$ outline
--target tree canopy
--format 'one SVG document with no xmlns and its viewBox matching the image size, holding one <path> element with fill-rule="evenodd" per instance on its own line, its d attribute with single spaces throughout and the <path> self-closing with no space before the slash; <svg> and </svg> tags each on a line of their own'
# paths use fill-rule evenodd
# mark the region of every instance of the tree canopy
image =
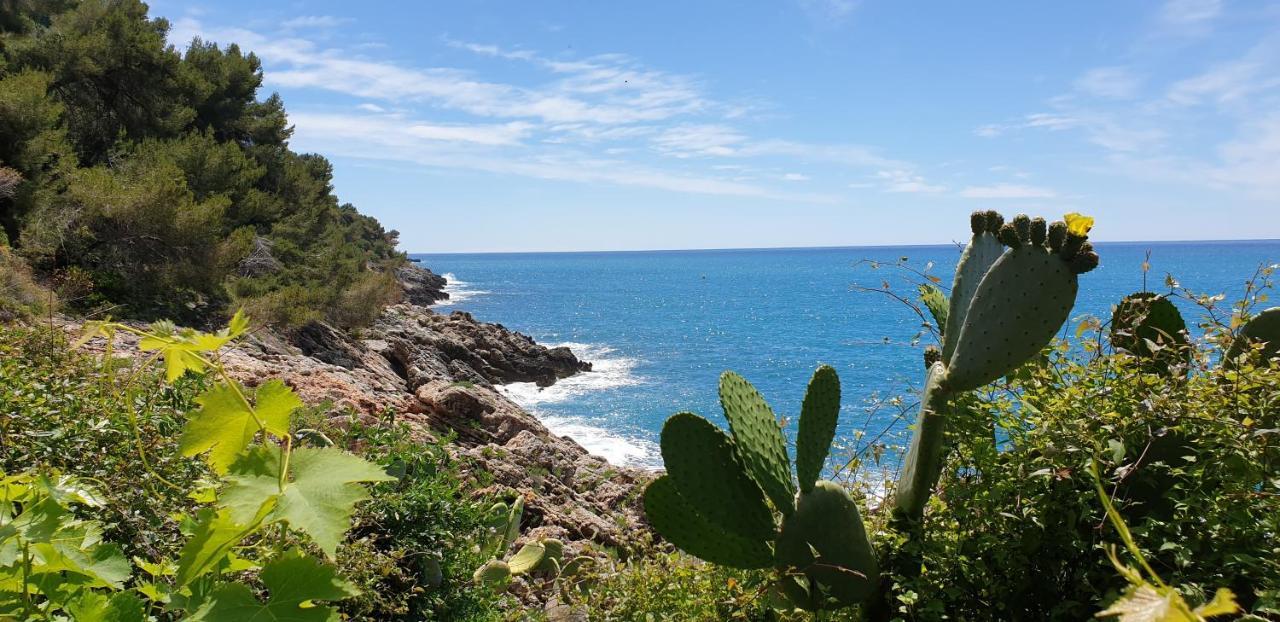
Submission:
<svg viewBox="0 0 1280 622">
<path fill-rule="evenodd" d="M 261 60 L 236 46 L 194 39 L 184 51 L 167 43 L 168 21 L 147 16 L 147 5 L 137 0 L 17 1 L 0 4 L 0 223 L 3 239 L 46 277 L 79 289 L 63 299 L 86 308 L 109 307 L 129 315 L 209 322 L 234 306 L 246 306 L 259 319 L 286 325 L 322 318 L 351 326 L 368 321 L 400 292 L 391 272 L 406 259 L 395 248 L 398 235 L 334 196 L 331 164 L 320 155 L 295 153 L 288 147 L 291 131 L 281 98 L 275 93 L 260 99 L 263 76 Z"/>
</svg>

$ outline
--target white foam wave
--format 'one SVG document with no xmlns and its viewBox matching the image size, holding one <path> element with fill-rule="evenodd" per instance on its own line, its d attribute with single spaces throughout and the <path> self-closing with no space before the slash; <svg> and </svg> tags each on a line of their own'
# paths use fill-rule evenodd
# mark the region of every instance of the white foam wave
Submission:
<svg viewBox="0 0 1280 622">
<path fill-rule="evenodd" d="M 614 465 L 654 468 L 660 465 L 657 448 L 651 441 L 622 434 L 602 427 L 584 418 L 568 417 L 546 412 L 545 405 L 566 401 L 586 393 L 639 384 L 644 380 L 633 372 L 638 360 L 628 357 L 614 356 L 616 350 L 607 346 L 568 342 L 552 345 L 568 347 L 581 359 L 592 362 L 593 369 L 558 381 L 550 387 L 540 387 L 533 383 L 514 383 L 501 386 L 499 390 L 512 400 L 540 419 L 553 433 L 571 438 L 593 454 L 601 456 Z"/>
<path fill-rule="evenodd" d="M 448 299 L 438 302 L 431 306 L 438 307 L 455 306 L 469 299 L 479 295 L 489 294 L 490 291 L 470 289 L 470 283 L 460 280 L 452 273 L 445 273 L 441 275 L 446 281 L 446 284 L 442 291 L 450 295 Z"/>
</svg>

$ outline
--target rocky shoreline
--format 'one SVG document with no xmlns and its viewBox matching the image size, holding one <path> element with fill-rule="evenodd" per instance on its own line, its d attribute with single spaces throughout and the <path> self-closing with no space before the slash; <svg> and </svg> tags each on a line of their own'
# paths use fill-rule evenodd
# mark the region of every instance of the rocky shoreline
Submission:
<svg viewBox="0 0 1280 622">
<path fill-rule="evenodd" d="M 447 298 L 444 278 L 411 264 L 396 273 L 405 287 L 404 302 L 387 309 L 373 325 L 353 335 L 316 321 L 288 334 L 260 329 L 225 353 L 223 358 L 233 376 L 250 386 L 278 377 L 293 388 L 308 405 L 330 404 L 333 417 L 346 418 L 351 411 L 371 425 L 389 421 L 405 422 L 423 442 L 448 437 L 450 452 L 491 485 L 475 491 L 476 495 L 524 496 L 526 507 L 521 529 L 525 539 L 556 538 L 566 543 L 567 553 L 605 556 L 605 547 L 626 552 L 643 537 L 640 489 L 653 476 L 645 470 L 611 465 L 570 438 L 556 435 L 497 389 L 500 384 L 532 381 L 543 387 L 574 374 L 591 371 L 591 363 L 579 360 L 567 347 L 548 348 L 499 324 L 480 322 L 466 312 L 438 313 L 428 306 Z M 136 338 L 118 335 L 116 353 L 136 354 Z M 516 585 L 512 587 L 532 604 L 545 598 Z M 78 324 L 68 321 L 65 329 L 78 332 Z M 93 341 L 85 347 L 100 350 L 103 344 Z"/>
</svg>

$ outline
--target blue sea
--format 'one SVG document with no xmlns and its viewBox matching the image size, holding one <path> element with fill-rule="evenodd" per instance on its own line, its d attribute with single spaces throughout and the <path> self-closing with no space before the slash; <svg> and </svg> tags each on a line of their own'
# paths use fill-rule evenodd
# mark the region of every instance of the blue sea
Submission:
<svg viewBox="0 0 1280 622">
<path fill-rule="evenodd" d="M 548 345 L 568 345 L 580 358 L 594 362 L 594 369 L 542 390 L 531 384 L 506 385 L 504 391 L 553 429 L 616 464 L 659 467 L 657 440 L 663 421 L 674 412 L 693 411 L 725 425 L 717 400 L 717 378 L 724 369 L 736 370 L 758 387 L 780 416 L 795 418 L 810 374 L 820 364 L 831 364 L 840 374 L 844 398 L 838 441 L 851 448 L 886 429 L 905 429 L 892 408 L 871 409 L 878 400 L 907 395 L 922 382 L 922 348 L 934 340 L 921 332 L 921 317 L 889 295 L 858 289 L 887 286 L 896 295 L 911 297 L 919 277 L 892 265 L 900 263 L 938 278 L 949 287 L 959 246 L 938 246 L 508 254 L 414 254 L 415 259 L 448 279 L 452 300 L 438 311 L 466 310 L 481 320 L 500 323 Z M 1247 280 L 1262 265 L 1280 262 L 1280 239 L 1270 241 L 1100 244 L 1101 267 L 1081 277 L 1080 294 L 1064 336 L 1088 315 L 1108 319 L 1112 305 L 1126 294 L 1144 289 L 1167 293 L 1166 274 L 1191 291 L 1239 298 Z M 1179 300 L 1190 323 L 1202 313 L 1184 300 Z"/>
</svg>

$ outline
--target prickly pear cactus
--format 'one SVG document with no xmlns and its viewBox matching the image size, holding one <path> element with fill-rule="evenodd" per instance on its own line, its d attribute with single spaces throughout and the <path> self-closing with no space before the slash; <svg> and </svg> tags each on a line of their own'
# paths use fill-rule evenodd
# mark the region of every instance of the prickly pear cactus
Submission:
<svg viewBox="0 0 1280 622">
<path fill-rule="evenodd" d="M 1097 263 L 1096 254 L 1083 261 L 1077 258 L 1092 254 L 1092 248 L 1085 248 L 1082 234 L 1078 246 L 1069 249 L 1065 239 L 1062 248 L 1052 249 L 1045 244 L 1047 237 L 1045 221 L 1037 219 L 1036 223 L 1021 215 L 1001 228 L 1000 241 L 1010 247 L 989 269 L 974 293 L 956 341 L 955 349 L 949 361 L 943 353 L 948 367 L 945 384 L 951 392 L 971 390 L 987 384 L 1008 373 L 1040 352 L 1061 328 L 1073 307 L 1078 287 L 1077 273 L 1092 269 Z"/>
<path fill-rule="evenodd" d="M 962 253 L 956 268 L 946 321 L 943 331 L 943 343 L 942 356 L 944 362 L 949 362 L 956 346 L 957 338 L 969 308 L 970 302 L 982 279 L 993 263 L 1000 257 L 1004 250 L 996 236 L 1004 223 L 1003 217 L 994 211 L 973 212 L 971 216 L 972 238 Z"/>
<path fill-rule="evenodd" d="M 808 610 L 852 606 L 864 600 L 874 589 L 879 572 L 877 559 L 864 527 L 857 505 L 845 490 L 834 482 L 820 481 L 812 489 L 799 495 L 796 512 L 784 519 L 776 547 L 776 566 L 783 573 L 802 573 L 808 580 L 810 602 L 801 604 Z"/>
<path fill-rule="evenodd" d="M 1177 308 L 1167 297 L 1148 292 L 1138 292 L 1125 297 L 1116 307 L 1111 318 L 1110 341 L 1114 349 L 1126 351 L 1143 361 L 1143 368 L 1154 373 L 1169 374 L 1176 370 L 1184 376 L 1189 369 L 1188 364 L 1191 353 L 1188 341 L 1185 321 Z"/>
<path fill-rule="evenodd" d="M 667 474 L 650 483 L 644 494 L 644 510 L 652 527 L 672 544 L 709 562 L 740 568 L 775 568 L 778 572 L 776 591 L 787 595 L 793 605 L 811 610 L 857 604 L 879 580 L 876 556 L 863 526 L 857 505 L 844 488 L 832 482 L 817 481 L 832 442 L 839 414 L 840 388 L 835 369 L 823 366 L 814 375 L 802 405 L 797 442 L 798 507 L 795 494 L 796 486 L 777 419 L 762 397 L 744 378 L 728 372 L 721 379 L 721 400 L 732 431 L 731 438 L 699 416 L 681 412 L 667 420 L 660 439 Z M 766 493 L 782 517 L 781 526 L 766 502 Z"/>
<path fill-rule="evenodd" d="M 941 355 L 926 350 L 927 382 L 909 451 L 903 462 L 893 503 L 895 517 L 910 522 L 920 518 L 943 465 L 946 420 L 955 397 L 1002 377 L 1041 352 L 1061 328 L 1075 302 L 1078 275 L 1097 267 L 1099 259 L 1086 239 L 1093 219 L 1076 214 L 1067 214 L 1065 221 L 1048 224 L 1042 219 L 1020 215 L 1007 223 L 994 212 L 976 212 L 970 219 L 974 237 L 961 258 L 953 288 Z"/>
<path fill-rule="evenodd" d="M 1241 356 L 1245 354 L 1247 347 L 1262 344 L 1260 360 L 1262 365 L 1271 364 L 1280 353 L 1280 307 L 1273 307 L 1261 312 L 1240 328 L 1236 338 L 1232 342 L 1224 357 L 1224 365 L 1235 368 Z"/>
</svg>

